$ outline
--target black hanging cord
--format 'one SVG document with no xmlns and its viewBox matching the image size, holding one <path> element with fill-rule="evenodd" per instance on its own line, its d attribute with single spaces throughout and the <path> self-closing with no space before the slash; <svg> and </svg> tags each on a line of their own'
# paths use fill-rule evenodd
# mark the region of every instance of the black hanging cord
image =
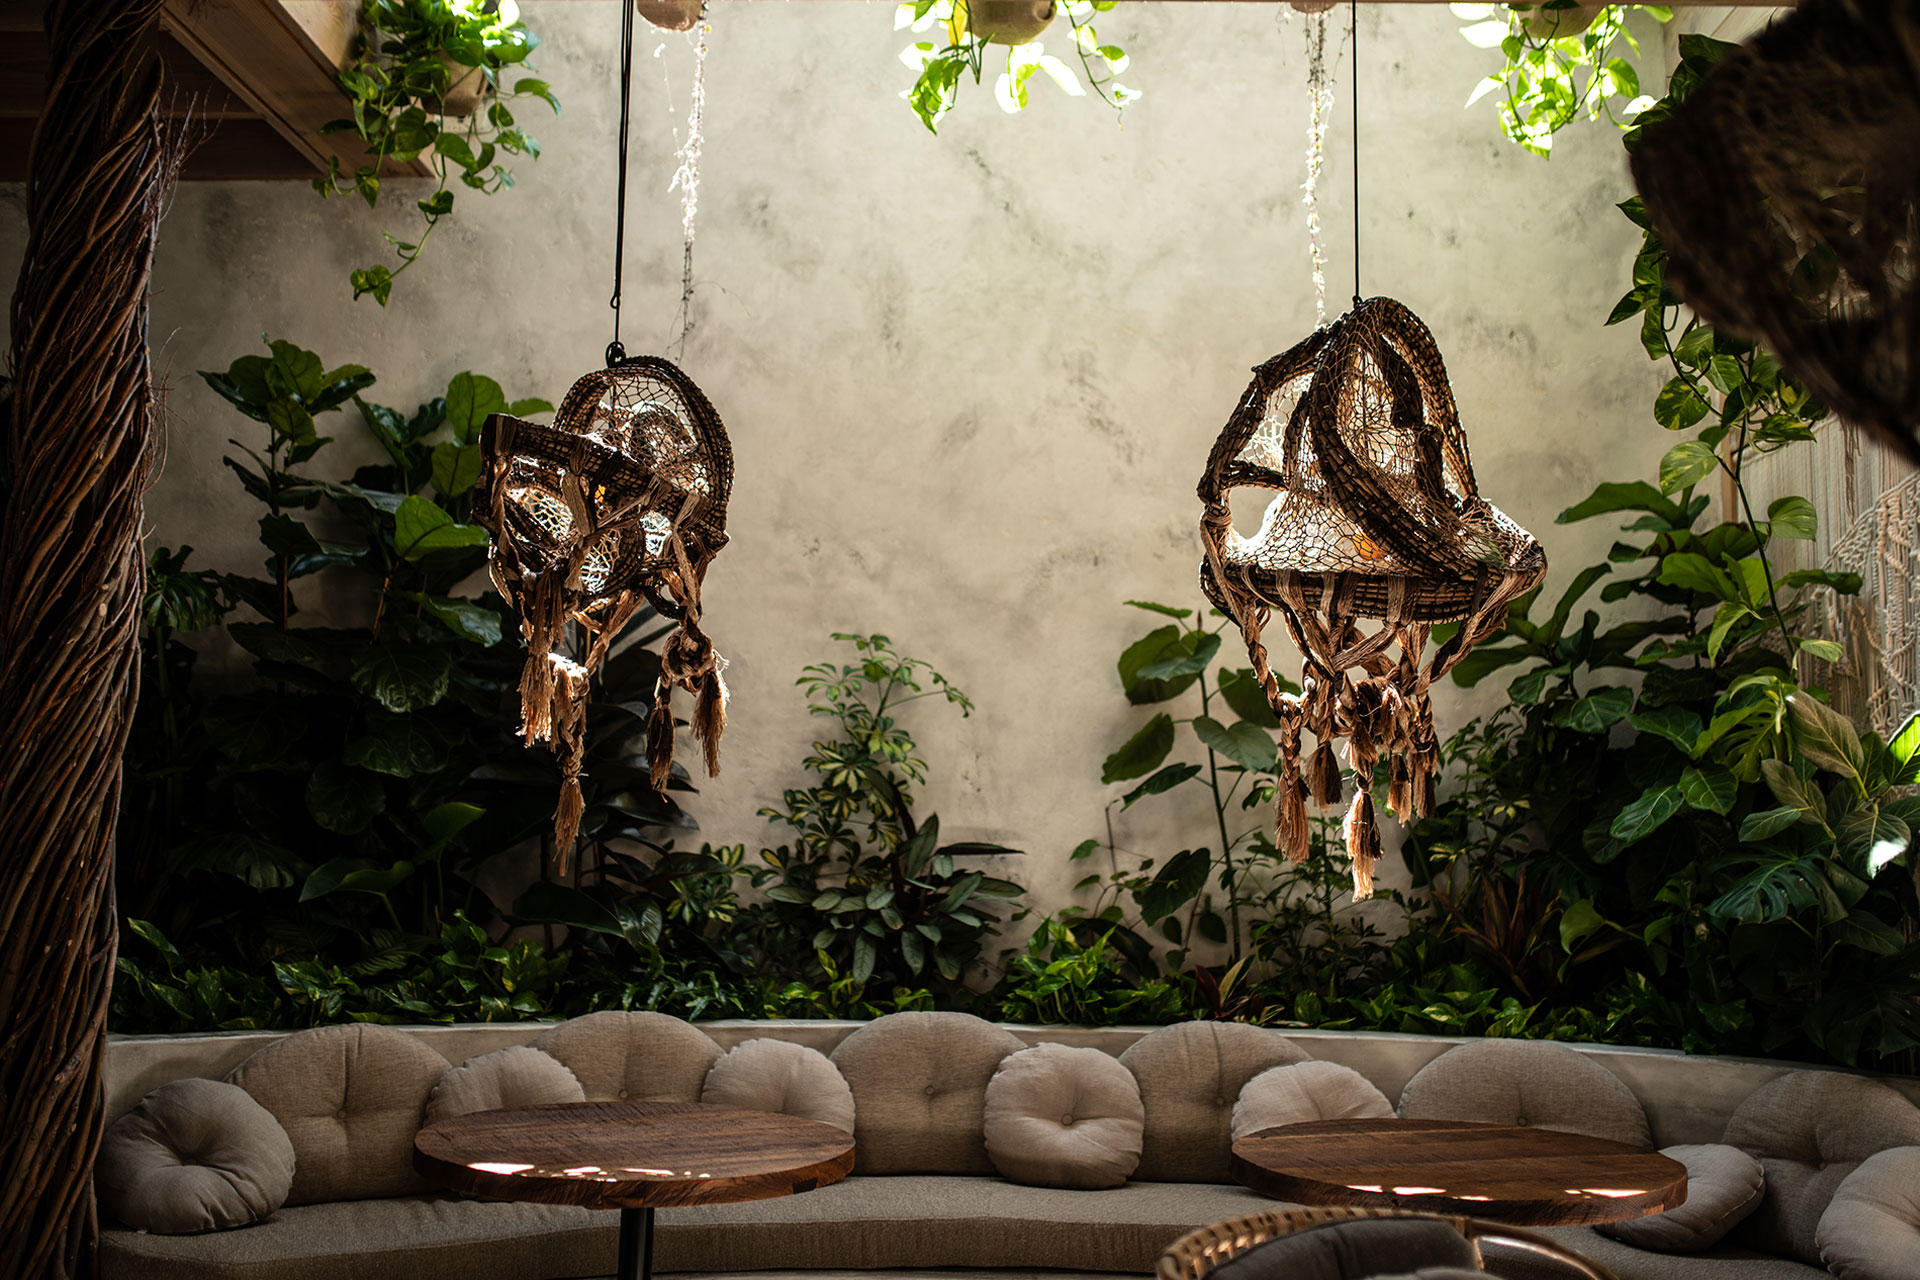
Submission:
<svg viewBox="0 0 1920 1280">
<path fill-rule="evenodd" d="M 1359 211 L 1359 147 L 1358 90 L 1359 56 L 1357 40 L 1357 0 L 1350 0 L 1350 43 L 1353 59 L 1352 130 L 1353 248 L 1354 290 L 1353 303 L 1356 308 L 1361 305 Z"/>
<path fill-rule="evenodd" d="M 622 22 L 620 68 L 620 98 L 614 277 L 613 291 L 609 303 L 614 315 L 613 338 L 605 353 L 606 366 L 612 367 L 624 360 L 626 354 L 619 336 L 627 179 L 630 117 L 630 90 L 635 17 L 633 0 L 621 0 Z"/>
</svg>

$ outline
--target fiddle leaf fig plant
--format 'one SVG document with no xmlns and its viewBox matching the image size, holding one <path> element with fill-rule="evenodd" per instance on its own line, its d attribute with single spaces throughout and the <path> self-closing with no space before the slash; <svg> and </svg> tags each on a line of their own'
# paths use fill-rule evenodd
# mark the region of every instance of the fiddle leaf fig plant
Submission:
<svg viewBox="0 0 1920 1280">
<path fill-rule="evenodd" d="M 1131 60 L 1120 46 L 1102 42 L 1092 23 L 1094 16 L 1112 9 L 1117 0 L 931 0 L 908 0 L 896 9 L 895 29 L 928 34 L 931 38 L 914 42 L 900 53 L 902 63 L 919 73 L 915 84 L 901 93 L 929 131 L 937 133 L 939 120 L 955 105 L 961 79 L 969 74 L 977 85 L 988 67 L 1003 60 L 990 44 L 1004 49 L 1004 68 L 995 81 L 995 98 L 1004 112 L 1018 113 L 1028 106 L 1028 82 L 1042 72 L 1070 97 L 1085 97 L 1088 89 L 1117 112 L 1142 95 L 1117 81 Z M 1085 87 L 1068 63 L 1048 51 L 1039 37 L 1061 12 L 1066 17 L 1075 54 L 1086 77 Z"/>
<path fill-rule="evenodd" d="M 366 158 L 348 173 L 337 157 L 330 157 L 328 174 L 312 184 L 321 197 L 356 194 L 377 208 L 386 166 L 422 160 L 437 182 L 432 192 L 413 203 L 424 224 L 417 233 L 384 235 L 400 261 L 397 267 L 374 263 L 351 272 L 354 298 L 370 295 L 384 307 L 397 277 L 417 260 L 429 236 L 455 206 L 454 182 L 485 195 L 513 186 L 513 172 L 502 162 L 503 156 L 540 156 L 540 145 L 518 122 L 513 106 L 528 99 L 544 103 L 557 114 L 560 103 L 547 83 L 530 75 L 507 75 L 532 69 L 525 60 L 540 41 L 519 19 L 517 0 L 368 0 L 361 12 L 363 27 L 358 60 L 338 78 L 351 103 L 351 116 L 328 123 L 323 132 L 353 132 L 366 144 Z"/>
</svg>

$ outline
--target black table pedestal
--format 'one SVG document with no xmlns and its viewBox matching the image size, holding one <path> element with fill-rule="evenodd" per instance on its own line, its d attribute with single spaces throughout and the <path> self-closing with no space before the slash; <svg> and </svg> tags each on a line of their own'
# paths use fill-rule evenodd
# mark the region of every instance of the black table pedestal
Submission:
<svg viewBox="0 0 1920 1280">
<path fill-rule="evenodd" d="M 652 1208 L 623 1208 L 620 1212 L 618 1267 L 616 1274 L 619 1280 L 651 1280 L 653 1243 L 654 1212 Z"/>
</svg>

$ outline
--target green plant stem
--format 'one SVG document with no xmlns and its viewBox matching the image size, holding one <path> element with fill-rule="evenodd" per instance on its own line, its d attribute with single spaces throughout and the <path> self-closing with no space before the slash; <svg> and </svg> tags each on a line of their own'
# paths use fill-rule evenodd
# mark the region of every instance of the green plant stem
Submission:
<svg viewBox="0 0 1920 1280">
<path fill-rule="evenodd" d="M 1241 943 L 1238 880 L 1233 859 L 1233 843 L 1229 836 L 1225 821 L 1225 801 L 1220 790 L 1217 754 L 1208 747 L 1208 780 L 1213 802 L 1214 813 L 1222 848 L 1222 859 L 1226 873 L 1229 922 L 1233 957 L 1239 955 Z M 1201 693 L 1202 716 L 1210 716 L 1211 696 L 1207 687 L 1206 673 L 1202 671 L 1197 682 Z M 1196 626 L 1196 631 L 1209 635 L 1203 627 Z M 1204 896 L 1196 894 L 1196 908 Z"/>
</svg>

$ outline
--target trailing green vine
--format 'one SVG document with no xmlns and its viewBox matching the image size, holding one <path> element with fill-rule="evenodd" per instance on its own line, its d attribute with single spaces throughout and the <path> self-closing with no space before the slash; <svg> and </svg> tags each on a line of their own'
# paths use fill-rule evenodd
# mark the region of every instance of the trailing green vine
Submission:
<svg viewBox="0 0 1920 1280">
<path fill-rule="evenodd" d="M 895 29 L 932 34 L 935 38 L 917 41 L 901 51 L 900 60 L 919 76 L 902 95 L 931 133 L 956 102 L 960 83 L 968 74 L 978 85 L 988 67 L 1002 58 L 990 45 L 1003 48 L 1005 67 L 995 82 L 994 97 L 1004 111 L 1015 114 L 1028 106 L 1028 81 L 1042 72 L 1070 97 L 1086 96 L 1087 88 L 1118 113 L 1142 95 L 1116 79 L 1131 63 L 1121 46 L 1102 42 L 1092 23 L 1095 15 L 1112 9 L 1117 0 L 1062 0 L 1056 7 L 1066 16 L 1086 86 L 1065 61 L 1047 52 L 1036 34 L 1054 20 L 1055 5 L 995 4 L 994 9 L 1038 10 L 1039 16 L 1000 16 L 979 0 L 907 0 L 896 9 Z"/>
<path fill-rule="evenodd" d="M 371 294 L 384 307 L 396 277 L 417 261 L 430 235 L 454 208 L 453 179 L 472 191 L 491 195 L 514 184 L 502 156 L 540 156 L 540 145 L 517 121 L 511 104 L 528 98 L 544 102 L 557 114 L 560 102 L 545 81 L 525 75 L 506 87 L 502 77 L 513 68 L 523 69 L 539 39 L 519 20 L 517 0 L 368 0 L 361 12 L 360 53 L 353 66 L 338 77 L 351 102 L 351 117 L 330 122 L 322 132 L 353 132 L 366 144 L 366 158 L 348 174 L 337 157 L 330 157 L 328 174 L 312 184 L 322 198 L 353 193 L 377 208 L 386 167 L 423 160 L 437 182 L 431 194 L 414 202 L 425 227 L 410 239 L 384 232 L 400 263 L 396 268 L 376 263 L 351 271 L 355 299 Z"/>
<path fill-rule="evenodd" d="M 1551 0 L 1536 6 L 1455 2 L 1452 13 L 1469 23 L 1461 33 L 1475 47 L 1500 49 L 1505 65 L 1481 80 L 1467 101 L 1468 107 L 1495 93 L 1502 130 L 1509 139 L 1543 158 L 1550 155 L 1554 133 L 1578 120 L 1607 118 L 1622 129 L 1654 102 L 1641 91 L 1638 73 L 1621 48 L 1638 57 L 1640 46 L 1629 26 L 1629 14 L 1636 11 L 1664 23 L 1672 18 L 1669 8 L 1644 5 L 1605 5 L 1592 10 L 1575 0 Z"/>
</svg>

